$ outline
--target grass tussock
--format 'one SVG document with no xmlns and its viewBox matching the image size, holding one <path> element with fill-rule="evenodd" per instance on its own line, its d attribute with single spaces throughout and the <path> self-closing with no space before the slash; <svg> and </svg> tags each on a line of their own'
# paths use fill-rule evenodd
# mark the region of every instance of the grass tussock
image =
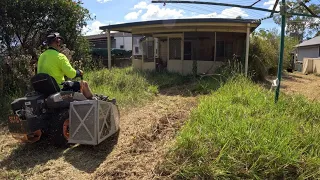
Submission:
<svg viewBox="0 0 320 180">
<path fill-rule="evenodd" d="M 205 96 L 201 99 L 198 107 L 193 111 L 189 121 L 182 129 L 178 136 L 173 149 L 168 155 L 169 160 L 158 167 L 162 174 L 170 174 L 177 178 L 189 179 L 196 178 L 219 179 L 232 179 L 236 178 L 245 179 L 313 179 L 320 178 L 320 103 L 316 102 L 310 102 L 302 97 L 282 95 L 278 104 L 274 104 L 274 94 L 267 91 L 243 77 L 237 77 L 231 79 L 221 88 L 209 96 Z"/>
</svg>

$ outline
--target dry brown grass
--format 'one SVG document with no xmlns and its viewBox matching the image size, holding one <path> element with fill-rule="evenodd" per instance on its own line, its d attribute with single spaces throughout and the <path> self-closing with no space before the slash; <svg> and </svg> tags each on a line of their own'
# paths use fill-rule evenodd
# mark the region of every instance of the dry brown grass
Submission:
<svg viewBox="0 0 320 180">
<path fill-rule="evenodd" d="M 314 100 L 320 100 L 320 77 L 312 74 L 308 75 L 306 75 L 299 73 L 292 73 L 294 74 L 289 74 L 283 77 L 283 80 L 281 85 L 282 91 L 288 94 L 299 94 L 304 96 L 313 101 Z"/>
<path fill-rule="evenodd" d="M 0 132 L 0 179 L 102 179 L 150 179 L 155 176 L 153 172 L 156 166 L 163 158 L 176 132 L 188 116 L 191 109 L 196 106 L 197 101 L 197 97 L 169 96 L 161 95 L 143 107 L 134 108 L 129 111 L 122 111 L 120 126 L 121 128 L 118 138 L 111 138 L 98 146 L 94 147 L 88 146 L 75 146 L 66 150 L 54 148 L 45 142 L 41 142 L 30 145 L 24 145 L 20 144 L 11 137 L 5 129 Z"/>
</svg>

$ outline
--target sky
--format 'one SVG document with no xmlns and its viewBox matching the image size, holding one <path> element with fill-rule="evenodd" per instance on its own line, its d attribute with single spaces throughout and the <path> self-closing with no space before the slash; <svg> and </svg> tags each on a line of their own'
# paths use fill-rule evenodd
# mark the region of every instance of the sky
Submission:
<svg viewBox="0 0 320 180">
<path fill-rule="evenodd" d="M 99 27 L 104 25 L 143 21 L 165 19 L 195 18 L 236 18 L 238 15 L 245 19 L 258 19 L 266 17 L 271 13 L 234 7 L 217 6 L 207 5 L 181 4 L 167 3 L 165 5 L 162 3 L 151 3 L 151 0 L 82 0 L 84 8 L 85 6 L 95 18 L 93 21 L 89 21 L 87 26 L 83 29 L 83 33 L 87 35 L 99 34 L 100 32 Z M 238 4 L 243 5 L 251 5 L 258 0 L 201 0 L 201 1 Z M 272 19 L 263 20 L 258 29 L 262 28 L 266 29 L 279 28 L 281 27 L 274 23 Z M 261 0 L 254 6 L 269 9 L 271 10 L 276 0 Z M 320 4 L 320 0 L 313 0 L 311 1 Z M 279 10 L 279 5 L 276 9 Z"/>
</svg>

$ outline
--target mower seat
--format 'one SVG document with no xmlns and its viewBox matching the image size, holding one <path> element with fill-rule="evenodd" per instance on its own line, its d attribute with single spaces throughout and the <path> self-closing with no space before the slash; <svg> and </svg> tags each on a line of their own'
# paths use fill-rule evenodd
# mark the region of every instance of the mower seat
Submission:
<svg viewBox="0 0 320 180">
<path fill-rule="evenodd" d="M 47 74 L 43 73 L 39 73 L 31 78 L 31 82 L 33 87 L 35 91 L 45 95 L 46 96 L 48 96 L 55 93 L 60 92 L 60 88 L 54 78 Z"/>
</svg>

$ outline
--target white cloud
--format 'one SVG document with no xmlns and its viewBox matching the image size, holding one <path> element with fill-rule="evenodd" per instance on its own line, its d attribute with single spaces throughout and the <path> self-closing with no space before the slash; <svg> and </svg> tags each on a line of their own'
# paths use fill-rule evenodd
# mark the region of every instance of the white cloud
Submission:
<svg viewBox="0 0 320 180">
<path fill-rule="evenodd" d="M 110 23 L 114 21 L 109 21 L 109 23 L 107 24 L 105 24 L 97 20 L 92 23 L 86 26 L 82 29 L 82 34 L 85 35 L 92 35 L 101 34 L 105 33 L 103 31 L 99 29 L 99 27 L 104 26 L 110 24 L 112 24 Z M 124 22 L 114 22 L 116 23 L 112 23 L 115 24 L 121 24 Z M 111 33 L 115 33 L 118 31 L 111 31 Z"/>
<path fill-rule="evenodd" d="M 235 18 L 239 16 L 241 16 L 243 18 L 250 16 L 244 11 L 240 8 L 236 7 L 231 7 L 233 8 L 227 8 L 225 9 L 219 14 L 215 12 L 207 14 L 200 14 L 191 16 L 190 18 Z"/>
<path fill-rule="evenodd" d="M 143 9 L 144 13 L 141 16 L 141 20 L 145 21 L 146 20 L 166 19 L 173 18 L 179 18 L 183 17 L 183 15 L 184 11 L 182 10 L 173 9 L 165 7 L 160 7 L 159 5 L 151 4 L 148 3 L 144 1 L 141 1 L 132 8 L 138 10 L 140 10 L 135 13 L 141 15 Z M 133 15 L 133 11 L 125 16 L 125 20 L 129 14 Z"/>
<path fill-rule="evenodd" d="M 141 20 L 148 20 L 161 19 L 165 19 L 174 18 L 174 19 L 183 17 L 184 12 L 183 10 L 179 10 L 162 7 L 161 9 L 158 5 L 149 4 L 146 13 L 145 13 L 141 16 Z"/>
<path fill-rule="evenodd" d="M 268 9 L 273 9 L 273 8 L 275 4 L 276 0 L 268 0 L 266 3 L 265 1 L 263 5 L 265 6 L 269 6 Z M 279 3 L 276 8 L 276 11 L 280 11 L 280 8 Z"/>
<path fill-rule="evenodd" d="M 125 17 L 125 20 L 134 20 L 138 19 L 140 15 L 142 12 L 142 10 L 137 11 L 139 12 L 132 12 L 128 13 Z"/>
<path fill-rule="evenodd" d="M 133 9 L 147 9 L 148 7 L 148 6 L 147 2 L 143 1 L 139 2 L 139 3 L 135 5 Z"/>
<path fill-rule="evenodd" d="M 235 18 L 238 16 L 240 16 L 244 18 L 249 16 L 245 11 L 240 8 L 236 7 L 228 8 L 225 9 L 219 14 L 215 12 L 210 13 L 206 14 L 198 14 L 193 12 L 189 15 L 184 11 L 180 9 L 174 9 L 167 6 L 162 6 L 148 3 L 145 1 L 140 1 L 138 4 L 134 5 L 133 9 L 137 11 L 128 13 L 125 17 L 126 20 L 135 20 L 139 18 L 139 15 L 142 21 L 148 20 L 165 19 L 169 19 L 190 18 Z"/>
<path fill-rule="evenodd" d="M 113 0 L 97 0 L 97 2 L 102 3 L 104 3 L 112 1 Z"/>
<path fill-rule="evenodd" d="M 86 35 L 90 35 L 99 34 L 103 31 L 99 29 L 99 27 L 104 25 L 106 24 L 104 24 L 99 21 L 94 21 L 94 22 L 90 24 L 83 28 L 82 33 Z"/>
</svg>

